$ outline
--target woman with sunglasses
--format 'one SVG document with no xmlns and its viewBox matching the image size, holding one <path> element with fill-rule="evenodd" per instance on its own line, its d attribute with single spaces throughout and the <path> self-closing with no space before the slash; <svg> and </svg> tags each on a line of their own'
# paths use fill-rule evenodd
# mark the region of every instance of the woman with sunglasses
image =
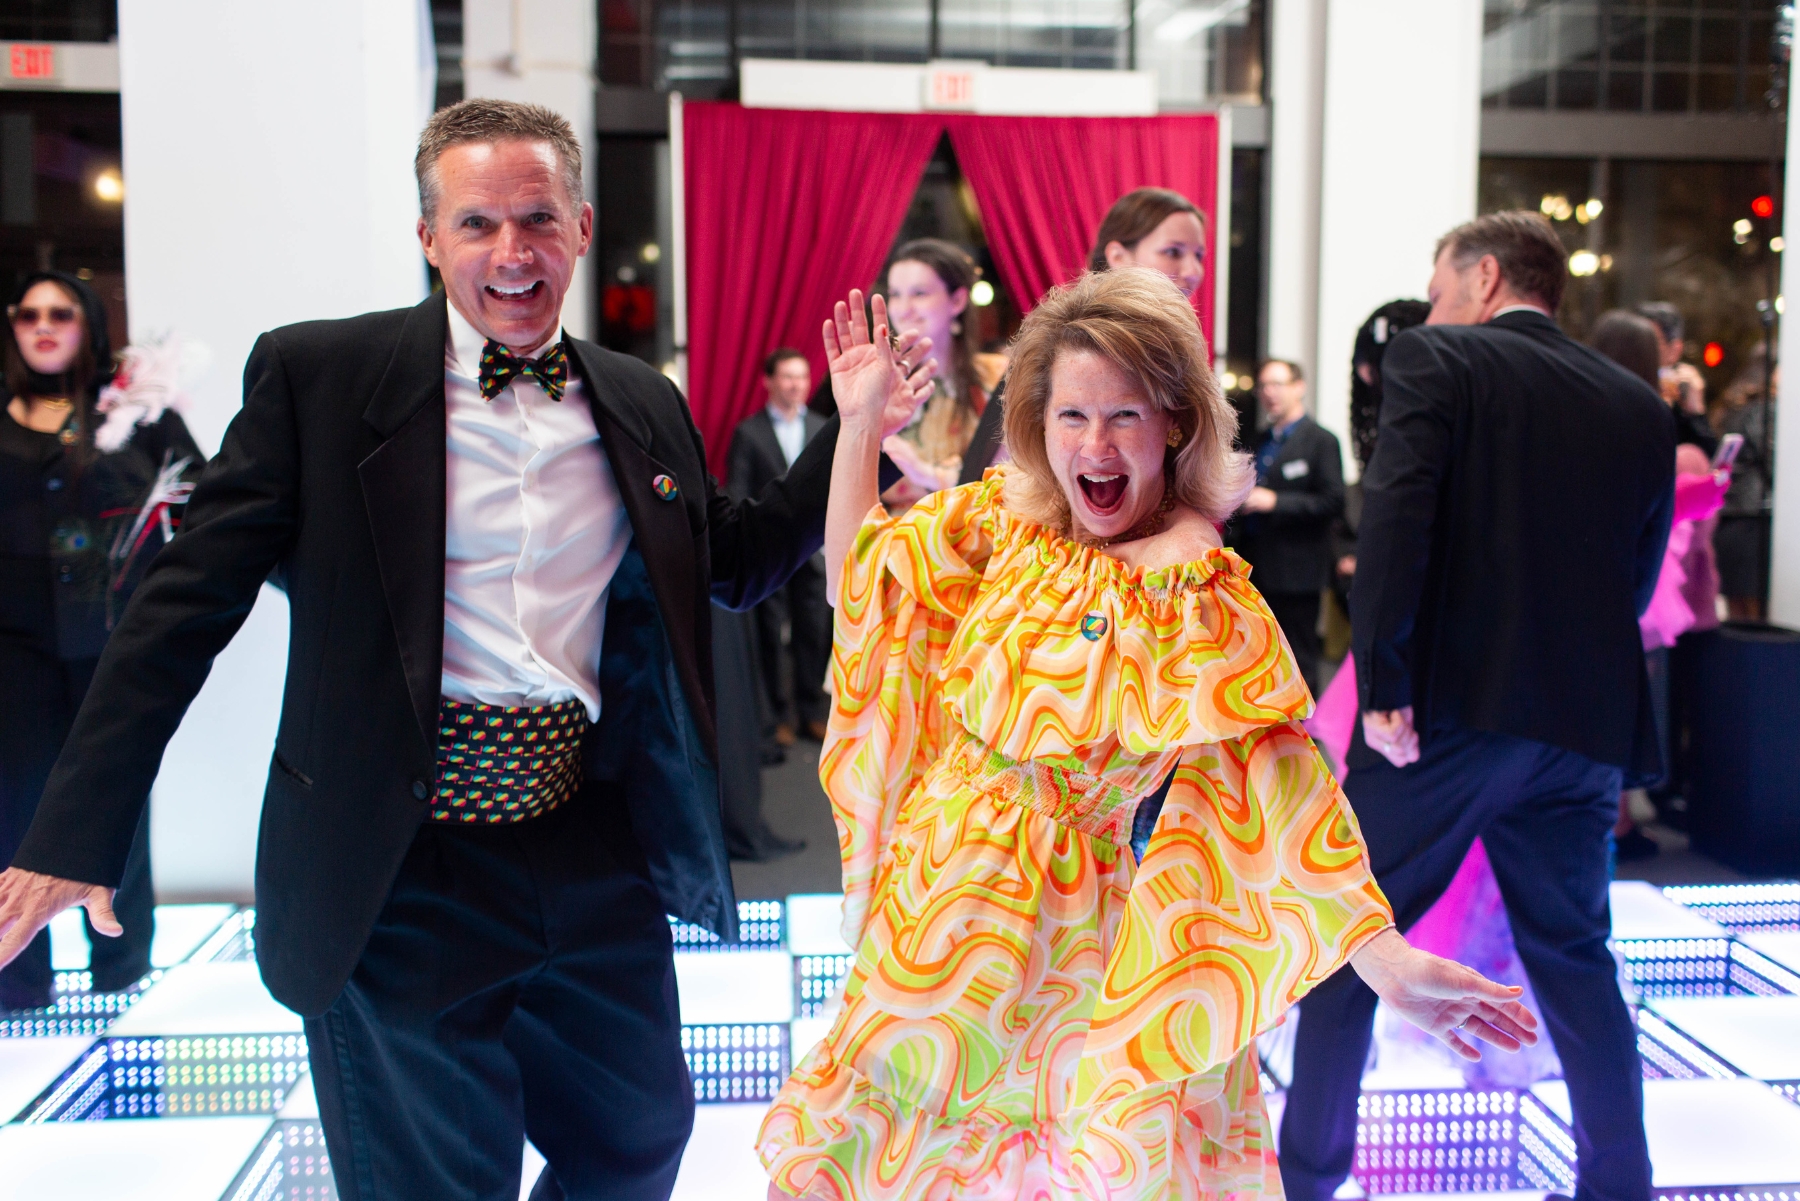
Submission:
<svg viewBox="0 0 1800 1201">
<path fill-rule="evenodd" d="M 26 278 L 7 308 L 9 334 L 2 340 L 6 396 L 0 419 L 0 865 L 10 862 L 37 808 L 43 788 L 110 633 L 146 566 L 175 527 L 191 481 L 205 461 L 178 414 L 167 408 L 170 379 L 157 377 L 155 355 L 126 352 L 137 379 L 116 378 L 102 300 L 85 282 L 63 272 L 41 271 Z M 93 990 L 113 991 L 130 987 L 150 971 L 153 910 L 146 813 L 123 865 L 112 913 L 88 913 Z M 0 974 L 0 1010 L 49 1006 L 56 998 L 47 930 Z"/>
</svg>

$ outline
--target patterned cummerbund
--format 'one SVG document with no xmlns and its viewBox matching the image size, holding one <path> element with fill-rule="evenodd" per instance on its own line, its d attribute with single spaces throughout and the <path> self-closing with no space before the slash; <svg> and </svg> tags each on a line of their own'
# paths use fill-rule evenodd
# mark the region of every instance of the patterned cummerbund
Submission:
<svg viewBox="0 0 1800 1201">
<path fill-rule="evenodd" d="M 545 813 L 574 794 L 582 781 L 580 743 L 588 724 L 584 702 L 576 699 L 545 706 L 502 706 L 441 699 L 436 791 L 429 820 L 468 823 L 514 823 Z"/>
</svg>

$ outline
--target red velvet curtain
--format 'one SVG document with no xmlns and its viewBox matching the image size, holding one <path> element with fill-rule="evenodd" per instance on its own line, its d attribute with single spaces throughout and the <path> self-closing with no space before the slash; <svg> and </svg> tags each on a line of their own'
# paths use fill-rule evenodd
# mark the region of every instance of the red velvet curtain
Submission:
<svg viewBox="0 0 1800 1201">
<path fill-rule="evenodd" d="M 851 287 L 868 288 L 885 260 L 943 127 L 940 119 L 910 114 L 879 114 L 753 109 L 730 103 L 689 102 L 684 108 L 689 318 L 689 396 L 713 472 L 722 478 L 735 425 L 762 403 L 760 380 L 762 358 L 777 346 L 792 345 L 807 354 L 817 382 L 825 376 L 820 326 Z"/>
<path fill-rule="evenodd" d="M 850 288 L 871 286 L 896 235 L 938 137 L 948 128 L 961 166 L 977 197 L 989 245 L 1004 283 L 1027 310 L 1050 287 L 1079 275 L 1101 218 L 1117 197 L 1138 186 L 1163 186 L 1183 193 L 1207 213 L 1209 279 L 1196 299 L 1203 331 L 1210 341 L 1215 298 L 1209 277 L 1216 246 L 1217 119 L 1209 114 L 1136 118 L 1021 118 L 934 114 L 874 114 L 743 108 L 739 104 L 691 102 L 684 106 L 688 277 L 689 397 L 714 473 L 722 477 L 734 426 L 762 403 L 759 366 L 770 349 L 791 344 L 807 354 L 817 381 L 825 372 L 819 326 Z"/>
<path fill-rule="evenodd" d="M 1083 272 L 1094 235 L 1108 208 L 1124 193 L 1143 185 L 1170 188 L 1191 199 L 1207 214 L 1207 278 L 1195 300 L 1205 338 L 1212 339 L 1215 293 L 1210 280 L 1218 244 L 1214 216 L 1218 169 L 1218 122 L 1215 116 L 1198 114 L 1154 117 L 1062 118 L 956 116 L 946 119 L 961 170 L 973 188 L 995 264 L 1017 301 L 1027 309 L 1050 288 Z"/>
</svg>

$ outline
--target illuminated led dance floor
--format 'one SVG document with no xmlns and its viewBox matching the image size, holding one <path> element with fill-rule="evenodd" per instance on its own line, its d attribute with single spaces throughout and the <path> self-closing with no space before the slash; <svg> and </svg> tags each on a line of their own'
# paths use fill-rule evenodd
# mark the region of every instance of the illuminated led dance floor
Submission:
<svg viewBox="0 0 1800 1201">
<path fill-rule="evenodd" d="M 80 919 L 61 918 L 53 931 L 59 985 L 55 1006 L 0 1015 L 0 1201 L 332 1201 L 335 1197 L 307 1073 L 301 1022 L 264 992 L 254 967 L 255 912 L 223 905 L 159 907 L 153 975 L 125 994 L 89 995 Z M 1800 883 L 1667 887 L 1621 882 L 1613 886 L 1614 942 L 1636 998 L 1657 1201 L 1800 1201 Z M 838 935 L 835 895 L 741 903 L 745 942 L 726 948 L 693 927 L 675 926 L 685 1046 L 700 1106 L 676 1195 L 684 1201 L 756 1201 L 767 1187 L 750 1147 L 761 1113 L 796 1055 L 824 1033 L 829 996 L 850 963 Z M 1574 1154 L 1566 1090 L 1553 1078 L 1520 1085 L 1469 1083 L 1448 1059 L 1382 1015 L 1361 1105 L 1356 1181 L 1369 1195 L 1571 1192 Z M 1280 1029 L 1262 1040 L 1272 1109 L 1280 1106 L 1287 1038 Z M 542 1160 L 523 1147 L 526 1186 Z"/>
</svg>

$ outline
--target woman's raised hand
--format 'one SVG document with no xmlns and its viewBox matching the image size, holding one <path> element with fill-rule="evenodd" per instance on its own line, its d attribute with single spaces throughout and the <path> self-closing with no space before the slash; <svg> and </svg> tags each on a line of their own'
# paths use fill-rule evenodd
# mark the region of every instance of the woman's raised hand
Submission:
<svg viewBox="0 0 1800 1201">
<path fill-rule="evenodd" d="M 861 290 L 851 290 L 848 301 L 836 303 L 833 319 L 824 322 L 823 333 L 834 397 L 844 426 L 876 429 L 883 437 L 904 427 L 919 403 L 929 394 L 936 363 L 930 358 L 931 340 L 916 334 L 904 334 L 896 346 L 891 339 L 884 298 L 877 294 L 872 300 L 874 331 L 865 317 Z"/>
<path fill-rule="evenodd" d="M 1392 927 L 1371 940 L 1350 959 L 1353 967 L 1381 1000 L 1407 1020 L 1446 1043 L 1458 1055 L 1471 1061 L 1482 1058 L 1474 1043 L 1479 1039 L 1509 1052 L 1537 1043 L 1537 1018 L 1518 1000 L 1523 989 L 1497 984 L 1465 966 L 1414 948 Z"/>
</svg>

